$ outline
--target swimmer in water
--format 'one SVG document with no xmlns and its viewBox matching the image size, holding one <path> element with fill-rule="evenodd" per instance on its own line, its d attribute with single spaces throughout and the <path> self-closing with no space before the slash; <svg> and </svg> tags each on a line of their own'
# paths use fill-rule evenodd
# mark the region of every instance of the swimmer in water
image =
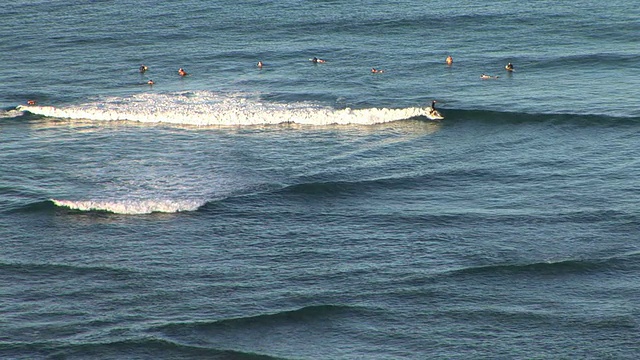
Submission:
<svg viewBox="0 0 640 360">
<path fill-rule="evenodd" d="M 482 79 L 492 79 L 496 78 L 495 79 L 499 78 L 499 76 L 492 76 L 484 74 L 483 74 L 479 77 Z"/>
<path fill-rule="evenodd" d="M 29 105 L 36 105 L 36 101 L 34 100 L 28 100 L 27 103 Z"/>
<path fill-rule="evenodd" d="M 450 56 L 449 55 L 446 59 L 446 64 L 450 66 L 451 66 L 453 62 L 453 58 Z"/>
<path fill-rule="evenodd" d="M 262 61 L 258 61 L 257 66 L 257 67 L 261 69 L 263 66 L 263 65 Z"/>
<path fill-rule="evenodd" d="M 380 69 L 378 69 L 372 68 L 371 71 L 373 73 L 384 73 L 384 70 Z"/>
<path fill-rule="evenodd" d="M 322 59 L 316 58 L 318 57 L 315 57 L 310 60 L 314 63 L 325 63 L 326 61 Z"/>
<path fill-rule="evenodd" d="M 178 71 L 178 74 L 183 77 L 189 74 L 182 68 L 181 67 Z"/>
<path fill-rule="evenodd" d="M 154 85 L 154 81 L 152 80 L 150 80 L 147 82 L 150 86 Z"/>
<path fill-rule="evenodd" d="M 146 65 L 142 64 L 139 69 L 140 73 L 145 73 L 148 69 L 148 67 Z"/>
<path fill-rule="evenodd" d="M 505 67 L 505 69 L 509 72 L 513 72 L 514 70 L 514 65 L 513 67 L 512 63 L 508 63 Z"/>
</svg>

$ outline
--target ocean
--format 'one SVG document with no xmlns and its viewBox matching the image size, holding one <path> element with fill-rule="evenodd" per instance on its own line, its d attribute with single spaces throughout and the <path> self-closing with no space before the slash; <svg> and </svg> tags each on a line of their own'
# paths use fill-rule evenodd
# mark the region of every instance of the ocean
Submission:
<svg viewBox="0 0 640 360">
<path fill-rule="evenodd" d="M 640 354 L 640 50 L 640 8 L 632 1 L 454 1 L 234 0 L 136 1 L 16 0 L 0 17 L 0 359 L 637 359 Z M 444 120 L 430 121 L 426 109 L 434 99 Z"/>
</svg>

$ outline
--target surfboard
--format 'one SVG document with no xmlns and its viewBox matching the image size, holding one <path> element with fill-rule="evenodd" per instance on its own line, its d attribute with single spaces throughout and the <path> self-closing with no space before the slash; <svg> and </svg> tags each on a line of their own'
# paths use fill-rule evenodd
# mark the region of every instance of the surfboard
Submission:
<svg viewBox="0 0 640 360">
<path fill-rule="evenodd" d="M 426 114 L 425 115 L 428 119 L 433 120 L 443 120 L 444 118 L 439 111 L 435 110 L 434 110 L 430 107 L 428 107 L 424 110 L 426 110 Z"/>
</svg>

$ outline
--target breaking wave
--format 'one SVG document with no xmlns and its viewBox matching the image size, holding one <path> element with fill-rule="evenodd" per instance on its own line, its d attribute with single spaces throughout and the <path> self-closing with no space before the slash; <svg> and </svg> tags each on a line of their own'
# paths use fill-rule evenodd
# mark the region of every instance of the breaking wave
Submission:
<svg viewBox="0 0 640 360">
<path fill-rule="evenodd" d="M 121 214 L 135 215 L 157 213 L 171 213 L 195 211 L 206 203 L 205 201 L 191 200 L 128 200 L 116 201 L 112 200 L 98 201 L 87 200 L 83 201 L 61 200 L 52 199 L 51 201 L 58 207 L 65 207 L 73 210 L 84 211 L 100 211 Z"/>
<path fill-rule="evenodd" d="M 351 109 L 352 108 L 336 109 L 309 102 L 283 103 L 273 103 L 260 100 L 257 96 L 246 94 L 226 94 L 204 91 L 188 92 L 160 94 L 150 93 L 137 94 L 127 97 L 109 97 L 82 104 L 57 107 L 51 106 L 18 106 L 18 110 L 49 117 L 73 119 L 83 119 L 99 121 L 135 121 L 145 123 L 164 123 L 201 126 L 244 126 L 289 123 L 320 126 L 327 125 L 345 125 L 349 124 L 370 125 L 425 116 L 425 108 L 413 107 L 395 109 L 385 108 Z"/>
</svg>

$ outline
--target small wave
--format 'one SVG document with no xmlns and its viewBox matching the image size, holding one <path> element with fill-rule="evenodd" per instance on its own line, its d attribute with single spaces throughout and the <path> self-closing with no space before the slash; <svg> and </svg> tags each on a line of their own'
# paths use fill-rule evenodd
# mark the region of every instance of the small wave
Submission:
<svg viewBox="0 0 640 360">
<path fill-rule="evenodd" d="M 502 123 L 509 124 L 536 123 L 550 122 L 556 124 L 573 123 L 585 126 L 606 126 L 630 124 L 640 124 L 640 118 L 631 116 L 627 117 L 582 114 L 562 113 L 554 113 L 551 108 L 549 113 L 509 112 L 470 109 L 446 109 L 446 121 L 475 121 L 490 122 L 496 124 Z"/>
<path fill-rule="evenodd" d="M 496 274 L 554 276 L 558 275 L 581 274 L 615 270 L 621 268 L 640 268 L 640 264 L 635 258 L 638 254 L 633 253 L 597 259 L 580 259 L 576 260 L 572 259 L 566 260 L 541 262 L 522 264 L 501 264 L 471 267 L 455 270 L 448 273 L 449 276 L 486 275 L 492 275 Z"/>
<path fill-rule="evenodd" d="M 339 181 L 335 182 L 315 182 L 298 184 L 289 186 L 280 191 L 284 193 L 306 195 L 320 195 L 324 196 L 336 194 L 354 193 L 358 191 L 362 186 L 366 184 L 365 182 L 354 182 Z"/>
<path fill-rule="evenodd" d="M 102 121 L 134 121 L 146 123 L 165 123 L 200 126 L 237 126 L 268 125 L 286 123 L 292 123 L 308 125 L 345 125 L 349 124 L 370 125 L 425 116 L 425 108 L 413 107 L 396 109 L 384 108 L 352 109 L 336 109 L 311 103 L 272 103 L 253 98 L 246 94 L 223 94 L 201 91 L 202 92 L 161 94 L 138 94 L 128 97 L 112 97 L 81 105 L 57 107 L 49 106 L 19 106 L 18 110 L 54 118 L 83 119 Z"/>
<path fill-rule="evenodd" d="M 640 60 L 640 56 L 633 54 L 601 53 L 588 53 L 584 54 L 579 54 L 553 57 L 534 62 L 529 66 L 532 68 L 537 68 L 544 69 L 548 68 L 565 67 L 585 68 L 586 66 L 597 67 L 601 67 L 605 64 L 617 68 L 623 68 L 635 66 Z"/>
<path fill-rule="evenodd" d="M 54 201 L 47 200 L 43 201 L 39 201 L 31 203 L 24 205 L 20 204 L 10 208 L 3 210 L 8 213 L 31 213 L 48 212 L 53 211 L 57 208 L 53 202 Z"/>
<path fill-rule="evenodd" d="M 52 199 L 53 204 L 58 207 L 65 207 L 74 210 L 86 212 L 108 212 L 117 214 L 136 215 L 156 213 L 171 213 L 195 211 L 205 204 L 205 201 L 191 200 L 125 200 L 117 201 L 111 200 L 97 201 L 89 200 L 84 201 L 62 200 Z"/>
<path fill-rule="evenodd" d="M 308 324 L 315 320 L 323 320 L 333 316 L 339 316 L 345 314 L 349 314 L 361 310 L 359 307 L 340 305 L 317 305 L 305 307 L 299 309 L 286 311 L 270 314 L 264 314 L 246 317 L 225 319 L 209 322 L 187 323 L 174 323 L 160 326 L 156 329 L 170 333 L 179 333 L 185 330 L 213 330 L 220 329 L 229 330 L 233 328 L 239 328 L 269 326 L 280 324 L 303 323 Z"/>
<path fill-rule="evenodd" d="M 400 173 L 394 176 L 365 179 L 360 179 L 356 181 L 314 181 L 314 179 L 304 179 L 302 183 L 287 186 L 278 190 L 279 193 L 298 195 L 323 195 L 321 196 L 348 194 L 360 194 L 367 191 L 382 189 L 412 189 L 417 186 L 434 185 L 442 184 L 446 185 L 450 184 L 451 179 L 459 179 L 463 177 L 473 177 L 479 180 L 495 178 L 495 174 L 489 171 L 479 170 L 466 170 L 454 169 L 443 171 L 435 171 L 431 173 L 421 173 L 409 171 L 405 173 Z"/>
<path fill-rule="evenodd" d="M 292 310 L 235 318 L 229 318 L 211 321 L 200 321 L 174 322 L 149 328 L 148 332 L 156 337 L 164 338 L 181 343 L 196 344 L 205 344 L 212 347 L 219 348 L 222 343 L 225 348 L 232 345 L 231 349 L 244 351 L 256 349 L 254 338 L 263 338 L 268 337 L 275 342 L 286 342 L 289 338 L 287 334 L 305 334 L 298 337 L 295 341 L 312 341 L 314 333 L 323 333 L 329 323 L 350 319 L 368 309 L 357 306 L 337 305 L 315 305 Z M 268 347 L 261 346 L 263 354 Z"/>
<path fill-rule="evenodd" d="M 282 358 L 245 351 L 230 350 L 191 344 L 184 344 L 173 341 L 151 337 L 129 339 L 109 342 L 79 343 L 71 344 L 55 342 L 8 343 L 8 348 L 15 353 L 15 356 L 20 357 L 30 353 L 44 354 L 52 358 L 78 358 L 82 359 L 89 358 L 165 358 L 188 359 L 211 359 L 260 360 L 286 360 Z M 11 355 L 8 351 L 4 353 Z"/>
<path fill-rule="evenodd" d="M 29 275 L 40 277 L 48 277 L 58 275 L 68 275 L 68 277 L 75 277 L 99 275 L 103 275 L 109 278 L 128 278 L 132 276 L 132 272 L 126 269 L 122 269 L 103 266 L 94 266 L 74 265 L 51 263 L 24 263 L 0 262 L 0 269 L 4 275 L 9 275 L 14 274 L 21 277 Z"/>
</svg>

